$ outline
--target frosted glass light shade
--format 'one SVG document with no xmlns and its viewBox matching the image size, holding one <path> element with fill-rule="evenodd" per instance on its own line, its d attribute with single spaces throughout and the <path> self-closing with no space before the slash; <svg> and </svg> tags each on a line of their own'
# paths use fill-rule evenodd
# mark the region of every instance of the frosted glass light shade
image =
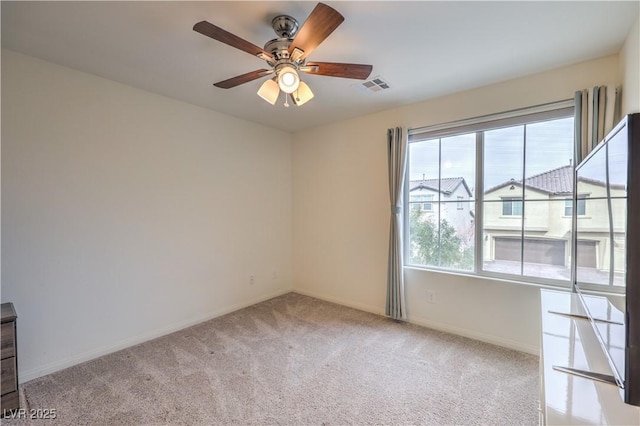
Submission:
<svg viewBox="0 0 640 426">
<path fill-rule="evenodd" d="M 310 100 L 315 96 L 307 84 L 301 81 L 299 84 L 298 89 L 291 95 L 294 101 L 297 106 L 300 106 Z"/>
<path fill-rule="evenodd" d="M 289 66 L 285 66 L 279 70 L 278 75 L 278 84 L 281 90 L 286 93 L 293 93 L 298 87 L 300 82 L 299 77 L 295 69 Z"/>
<path fill-rule="evenodd" d="M 273 79 L 269 79 L 264 82 L 257 93 L 263 99 L 273 105 L 274 105 L 277 100 L 280 91 L 279 86 Z"/>
</svg>

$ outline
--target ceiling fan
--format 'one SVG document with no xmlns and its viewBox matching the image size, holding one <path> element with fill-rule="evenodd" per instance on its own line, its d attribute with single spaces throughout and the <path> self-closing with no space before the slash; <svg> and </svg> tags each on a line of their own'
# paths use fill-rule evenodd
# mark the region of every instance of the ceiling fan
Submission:
<svg viewBox="0 0 640 426">
<path fill-rule="evenodd" d="M 326 62 L 307 62 L 307 56 L 321 43 L 344 21 L 344 17 L 334 9 L 322 3 L 318 3 L 302 26 L 293 17 L 286 15 L 276 16 L 272 21 L 272 26 L 278 37 L 269 41 L 261 48 L 207 21 L 202 21 L 195 24 L 193 30 L 262 59 L 269 65 L 269 69 L 260 69 L 215 83 L 214 86 L 225 89 L 229 89 L 265 76 L 273 75 L 273 78 L 266 80 L 259 89 L 258 95 L 273 105 L 277 101 L 280 91 L 285 93 L 285 106 L 289 107 L 288 98 L 292 99 L 293 103 L 299 106 L 312 99 L 314 95 L 308 85 L 300 80 L 299 72 L 326 76 L 356 79 L 367 79 L 372 69 L 372 65 Z"/>
</svg>

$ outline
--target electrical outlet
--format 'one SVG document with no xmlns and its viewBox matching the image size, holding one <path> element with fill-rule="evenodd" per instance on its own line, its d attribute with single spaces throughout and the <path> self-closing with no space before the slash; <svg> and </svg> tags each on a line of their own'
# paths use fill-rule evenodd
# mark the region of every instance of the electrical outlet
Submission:
<svg viewBox="0 0 640 426">
<path fill-rule="evenodd" d="M 254 285 L 255 283 L 255 277 L 254 275 L 250 275 L 249 278 L 249 283 L 250 285 Z"/>
<path fill-rule="evenodd" d="M 435 292 L 431 290 L 427 290 L 427 299 L 428 303 L 436 303 L 436 294 Z"/>
</svg>

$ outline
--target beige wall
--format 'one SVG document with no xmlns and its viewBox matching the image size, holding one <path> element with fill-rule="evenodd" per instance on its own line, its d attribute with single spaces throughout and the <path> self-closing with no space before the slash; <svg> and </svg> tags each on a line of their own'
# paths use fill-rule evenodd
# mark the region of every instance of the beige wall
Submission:
<svg viewBox="0 0 640 426">
<path fill-rule="evenodd" d="M 571 216 L 565 216 L 565 200 L 571 196 L 550 196 L 542 192 L 526 188 L 525 193 L 525 200 L 533 201 L 527 204 L 525 216 L 525 229 L 532 231 L 544 232 L 546 237 L 555 238 L 562 238 L 572 229 Z M 501 199 L 515 196 L 521 198 L 522 188 L 518 187 L 516 191 L 510 190 L 509 185 L 486 194 L 484 200 L 493 202 L 484 205 L 483 218 L 484 226 L 489 229 L 506 230 L 521 229 L 521 216 L 503 216 Z M 579 182 L 579 193 L 587 196 L 587 209 L 586 216 L 579 217 L 580 221 L 585 221 L 584 227 L 585 231 L 602 232 L 609 229 L 608 211 L 605 200 L 588 200 L 594 198 L 606 198 L 606 187 L 585 182 Z M 624 225 L 624 215 L 614 215 L 614 232 L 622 232 Z M 624 196 L 624 191 L 613 189 L 612 196 Z M 550 203 L 539 203 L 534 201 L 550 199 Z"/>
<path fill-rule="evenodd" d="M 525 192 L 525 200 L 538 200 L 548 198 L 552 202 L 531 202 L 525 205 L 525 237 L 546 238 L 564 240 L 568 240 L 572 227 L 571 216 L 565 216 L 565 204 L 566 196 L 550 196 L 541 192 L 527 188 Z M 608 250 L 609 240 L 609 216 L 606 201 L 606 187 L 582 181 L 579 185 L 579 193 L 588 197 L 584 216 L 578 216 L 579 239 L 598 242 L 597 268 L 608 271 L 610 255 Z M 513 191 L 507 186 L 485 194 L 485 200 L 498 201 L 485 204 L 483 212 L 483 226 L 485 233 L 483 258 L 487 261 L 495 259 L 495 237 L 517 237 L 521 236 L 522 216 L 502 216 L 502 198 L 513 196 Z M 614 200 L 613 209 L 613 225 L 615 233 L 624 233 L 625 219 L 624 200 Z M 619 259 L 624 258 L 624 240 L 616 244 L 616 270 L 621 272 L 623 264 Z M 624 196 L 624 190 L 613 189 L 612 196 Z M 566 250 L 565 266 L 570 264 L 570 251 Z M 516 196 L 522 193 L 519 187 Z"/>
<path fill-rule="evenodd" d="M 634 26 L 630 32 L 620 53 L 620 66 L 621 80 L 623 85 L 622 110 L 623 115 L 636 112 L 640 112 L 640 18 L 638 18 Z"/>
<path fill-rule="evenodd" d="M 598 84 L 618 83 L 618 55 L 600 59 L 493 85 L 301 132 L 294 135 L 293 156 L 294 208 L 294 280 L 297 291 L 375 312 L 383 312 L 385 299 L 389 218 L 386 148 L 386 129 L 393 126 L 417 127 L 447 122 L 571 98 L 576 90 Z M 538 287 L 496 280 L 406 268 L 406 290 L 409 318 L 413 322 L 535 353 L 538 349 L 539 315 Z M 427 290 L 436 292 L 436 303 L 427 303 Z"/>
<path fill-rule="evenodd" d="M 2 252 L 2 301 L 14 301 L 19 315 L 20 373 L 23 381 L 182 327 L 292 289 L 381 314 L 384 308 L 389 217 L 385 136 L 387 127 L 399 125 L 411 128 L 489 114 L 573 97 L 574 90 L 614 81 L 631 87 L 638 81 L 637 23 L 621 54 L 309 130 L 291 135 L 8 51 L 2 51 Z M 413 322 L 536 353 L 538 342 L 538 287 L 503 281 L 407 268 L 406 279 L 410 318 Z M 640 109 L 639 97 L 626 95 L 627 111 Z M 427 289 L 436 293 L 436 303 L 426 304 Z M 257 278 L 254 285 L 248 284 L 251 273 Z"/>
<path fill-rule="evenodd" d="M 17 310 L 21 382 L 29 379 L 256 302 L 292 289 L 292 232 L 291 135 L 9 51 L 2 51 L 2 301 L 14 301 Z M 255 284 L 249 284 L 249 274 L 255 275 Z"/>
<path fill-rule="evenodd" d="M 484 200 L 492 202 L 483 204 L 483 223 L 485 228 L 496 230 L 515 230 L 520 231 L 522 224 L 522 216 L 515 216 L 503 215 L 503 206 L 502 199 L 511 197 L 522 198 L 522 186 L 517 186 L 512 191 L 508 185 L 485 194 Z M 525 220 L 525 226 L 528 230 L 537 231 L 548 231 L 550 224 L 549 203 L 530 202 L 526 205 Z M 546 193 L 528 188 L 525 191 L 525 200 L 544 200 L 549 198 Z"/>
</svg>

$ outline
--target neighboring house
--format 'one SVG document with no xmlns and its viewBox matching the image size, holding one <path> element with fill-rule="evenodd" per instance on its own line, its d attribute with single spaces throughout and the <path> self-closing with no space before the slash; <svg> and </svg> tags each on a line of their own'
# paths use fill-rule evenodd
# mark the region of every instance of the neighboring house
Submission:
<svg viewBox="0 0 640 426">
<path fill-rule="evenodd" d="M 525 179 L 524 196 L 525 202 L 524 223 L 524 262 L 569 267 L 571 251 L 573 168 L 567 165 Z M 507 260 L 520 261 L 521 250 L 520 245 L 523 215 L 523 193 L 522 180 L 511 179 L 486 191 L 484 198 L 484 261 Z M 610 258 L 609 217 L 606 200 L 597 198 L 606 197 L 606 187 L 604 182 L 591 179 L 582 179 L 578 182 L 577 223 L 577 233 L 578 267 L 608 271 Z M 623 271 L 625 219 L 624 201 L 613 201 L 614 245 L 614 270 Z M 625 196 L 624 187 L 611 185 L 612 196 Z"/>
<path fill-rule="evenodd" d="M 474 218 L 474 203 L 469 201 L 472 199 L 472 193 L 463 177 L 453 177 L 455 178 L 431 179 L 426 179 L 410 181 L 409 191 L 410 203 L 418 208 L 423 212 L 423 216 L 426 220 L 437 221 L 438 209 L 438 201 L 440 201 L 440 219 L 444 219 L 456 228 L 458 232 L 463 238 L 472 225 Z"/>
</svg>

